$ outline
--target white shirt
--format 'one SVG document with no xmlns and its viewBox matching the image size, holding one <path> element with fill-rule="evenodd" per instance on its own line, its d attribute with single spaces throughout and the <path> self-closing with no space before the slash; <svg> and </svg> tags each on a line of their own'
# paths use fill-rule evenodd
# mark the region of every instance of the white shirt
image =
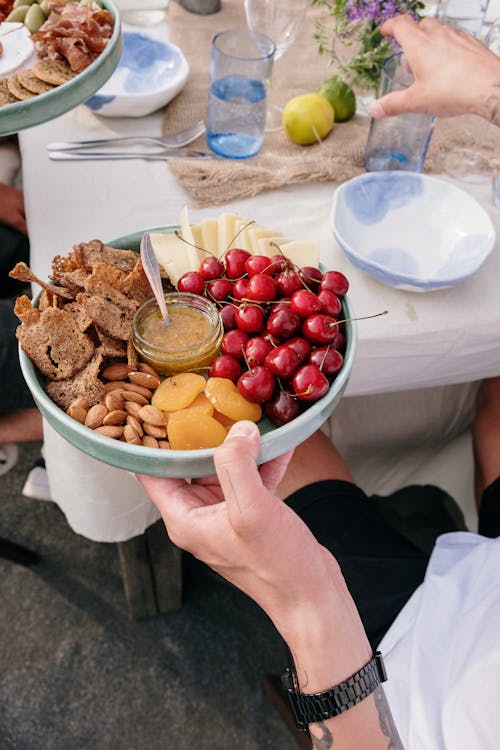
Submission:
<svg viewBox="0 0 500 750">
<path fill-rule="evenodd" d="M 438 539 L 429 564 L 424 582 L 407 603 L 380 644 L 389 678 L 384 686 L 405 750 L 500 750 L 500 538 L 490 539 L 466 532 L 444 534 Z"/>
</svg>

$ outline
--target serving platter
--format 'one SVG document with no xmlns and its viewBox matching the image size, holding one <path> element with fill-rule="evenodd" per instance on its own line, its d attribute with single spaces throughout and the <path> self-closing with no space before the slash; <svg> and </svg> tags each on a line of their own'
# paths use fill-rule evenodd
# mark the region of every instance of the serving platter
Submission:
<svg viewBox="0 0 500 750">
<path fill-rule="evenodd" d="M 49 424 L 64 438 L 78 449 L 103 462 L 129 471 L 157 476 L 192 478 L 214 475 L 215 471 L 213 459 L 214 449 L 192 450 L 162 450 L 129 444 L 103 436 L 84 426 L 70 417 L 49 398 L 44 389 L 44 378 L 20 348 L 19 353 L 22 372 L 38 407 Z M 324 397 L 315 402 L 288 424 L 276 428 L 265 416 L 258 424 L 262 436 L 260 453 L 258 459 L 259 464 L 270 460 L 297 446 L 315 432 L 328 418 L 337 406 L 345 390 L 354 360 L 357 338 L 356 323 L 351 320 L 345 324 L 346 346 L 343 366 Z M 157 227 L 136 232 L 107 242 L 110 246 L 122 249 L 131 249 L 138 252 L 142 235 L 146 231 L 153 233 L 171 233 L 180 227 L 171 225 L 166 227 Z M 344 318 L 352 318 L 352 312 L 347 297 L 344 297 L 342 313 Z"/>
<path fill-rule="evenodd" d="M 47 122 L 69 111 L 87 100 L 100 89 L 113 73 L 119 62 L 122 50 L 121 26 L 119 13 L 112 0 L 102 0 L 103 7 L 110 12 L 114 20 L 114 26 L 112 35 L 102 53 L 85 70 L 78 74 L 71 80 L 49 91 L 25 100 L 0 107 L 0 136 L 10 135 L 22 130 Z"/>
</svg>

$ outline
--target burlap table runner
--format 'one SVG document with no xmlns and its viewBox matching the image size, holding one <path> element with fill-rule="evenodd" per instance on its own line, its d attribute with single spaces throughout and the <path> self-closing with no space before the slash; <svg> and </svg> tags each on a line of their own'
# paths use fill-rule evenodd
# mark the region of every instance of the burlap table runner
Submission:
<svg viewBox="0 0 500 750">
<path fill-rule="evenodd" d="M 266 134 L 264 146 L 258 156 L 245 160 L 169 160 L 168 166 L 179 182 L 189 193 L 198 207 L 221 204 L 294 183 L 313 181 L 330 181 L 341 182 L 363 172 L 363 154 L 369 126 L 369 117 L 357 116 L 346 123 L 338 123 L 323 142 L 305 148 L 290 142 L 283 130 Z M 243 0 L 222 0 L 221 12 L 205 16 L 188 13 L 176 2 L 171 2 L 168 13 L 171 41 L 181 47 L 190 65 L 190 76 L 186 87 L 167 107 L 163 126 L 164 134 L 175 132 L 200 119 L 206 119 L 208 97 L 210 50 L 212 37 L 221 30 L 246 26 Z M 324 9 L 311 7 L 299 38 L 274 65 L 271 93 L 272 101 L 282 106 L 294 95 L 316 90 L 321 83 L 336 72 L 328 64 L 327 56 L 320 56 L 313 35 L 318 18 L 323 17 Z M 452 148 L 467 147 L 479 148 L 489 159 L 500 155 L 500 129 L 474 116 L 466 116 L 437 121 L 424 169 L 428 172 L 443 173 L 443 158 Z M 206 142 L 203 135 L 193 146 L 206 149 Z"/>
</svg>

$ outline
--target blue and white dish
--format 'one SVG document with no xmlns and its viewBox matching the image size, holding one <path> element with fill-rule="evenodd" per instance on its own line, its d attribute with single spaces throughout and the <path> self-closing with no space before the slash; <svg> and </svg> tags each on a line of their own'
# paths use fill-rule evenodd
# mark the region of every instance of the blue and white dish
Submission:
<svg viewBox="0 0 500 750">
<path fill-rule="evenodd" d="M 491 252 L 495 242 L 495 231 L 491 219 L 479 203 L 467 193 L 446 181 L 428 175 L 402 171 L 365 173 L 346 182 L 337 189 L 334 196 L 331 221 L 334 237 L 352 264 L 384 284 L 409 291 L 430 291 L 450 287 L 463 281 L 477 271 Z"/>
<path fill-rule="evenodd" d="M 144 33 L 126 31 L 122 33 L 123 41 L 123 52 L 115 72 L 100 90 L 85 103 L 96 114 L 109 117 L 140 117 L 148 115 L 164 106 L 174 98 L 186 84 L 189 74 L 189 66 L 181 50 L 176 46 Z"/>
</svg>

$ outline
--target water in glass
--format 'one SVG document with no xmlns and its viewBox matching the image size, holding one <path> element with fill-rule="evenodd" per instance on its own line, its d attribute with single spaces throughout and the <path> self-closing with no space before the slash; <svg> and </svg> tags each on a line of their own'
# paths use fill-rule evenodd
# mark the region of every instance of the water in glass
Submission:
<svg viewBox="0 0 500 750">
<path fill-rule="evenodd" d="M 262 146 L 264 134 L 264 125 L 266 113 L 266 89 L 263 82 L 239 76 L 231 76 L 213 81 L 210 87 L 207 129 L 207 141 L 210 148 L 216 153 L 233 158 L 247 158 L 256 154 Z M 226 126 L 231 123 L 230 129 Z"/>
</svg>

